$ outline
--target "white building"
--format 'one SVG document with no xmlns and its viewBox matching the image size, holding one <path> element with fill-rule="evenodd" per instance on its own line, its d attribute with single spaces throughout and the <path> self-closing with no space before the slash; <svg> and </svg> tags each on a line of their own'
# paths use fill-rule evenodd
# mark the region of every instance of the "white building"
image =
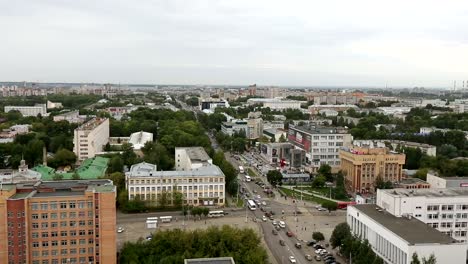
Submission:
<svg viewBox="0 0 468 264">
<path fill-rule="evenodd" d="M 221 132 L 222 132 L 227 135 L 231 136 L 236 133 L 240 133 L 242 130 L 247 136 L 247 131 L 248 127 L 247 122 L 246 120 L 234 120 L 230 122 L 223 122 L 221 126 Z"/>
<path fill-rule="evenodd" d="M 273 110 L 280 110 L 280 111 L 288 109 L 301 109 L 301 104 L 303 104 L 307 103 L 306 101 L 284 100 L 279 99 L 261 98 L 251 98 L 247 100 L 248 105 L 260 104 L 264 107 L 267 108 L 267 107 Z"/>
<path fill-rule="evenodd" d="M 354 146 L 374 148 L 379 148 L 392 146 L 390 147 L 394 150 L 399 147 L 412 148 L 416 149 L 419 148 L 422 152 L 423 153 L 429 156 L 436 156 L 436 151 L 437 147 L 432 145 L 421 143 L 405 141 L 397 140 L 354 140 L 353 143 Z"/>
<path fill-rule="evenodd" d="M 362 239 L 367 239 L 373 251 L 387 263 L 392 264 L 410 264 L 412 256 L 415 252 L 421 258 L 429 258 L 433 253 L 438 263 L 462 264 L 466 264 L 466 244 L 457 242 L 448 236 L 432 228 L 415 218 L 409 217 L 396 217 L 381 208 L 371 204 L 361 204 L 347 207 L 347 222 L 350 227 L 353 234 Z"/>
<path fill-rule="evenodd" d="M 157 204 L 158 200 L 162 193 L 167 193 L 172 194 L 175 190 L 183 194 L 183 203 L 196 206 L 220 206 L 225 204 L 225 177 L 220 168 L 214 165 L 200 167 L 192 170 L 176 171 L 156 171 L 156 165 L 145 163 L 139 163 L 132 166 L 129 172 L 126 173 L 126 185 L 128 192 L 129 200 L 133 200 L 138 196 L 141 200 Z"/>
<path fill-rule="evenodd" d="M 377 109 L 382 113 L 386 115 L 400 115 L 405 114 L 410 112 L 411 108 L 412 107 L 378 107 Z"/>
<path fill-rule="evenodd" d="M 4 112 L 6 113 L 14 110 L 19 111 L 22 115 L 26 117 L 31 116 L 35 117 L 39 115 L 43 116 L 47 116 L 47 109 L 46 104 L 37 104 L 34 106 L 5 106 L 4 108 Z"/>
<path fill-rule="evenodd" d="M 47 101 L 47 109 L 63 108 L 63 107 L 62 103 L 58 102 L 55 102 Z"/>
<path fill-rule="evenodd" d="M 202 147 L 189 147 L 185 148 L 175 148 L 175 169 L 179 171 L 185 171 L 197 169 L 202 167 L 211 166 L 213 162 L 212 160 L 206 152 Z"/>
<path fill-rule="evenodd" d="M 104 147 L 109 141 L 109 119 L 105 118 L 95 118 L 83 124 L 74 130 L 74 152 L 77 156 L 78 163 L 86 159 L 94 157 L 98 152 L 102 152 Z"/>
<path fill-rule="evenodd" d="M 130 137 L 128 142 L 131 144 L 132 144 L 134 150 L 139 150 L 148 142 L 152 142 L 153 140 L 153 135 L 152 133 L 140 131 L 141 132 L 138 132 L 132 133 Z"/>
<path fill-rule="evenodd" d="M 405 189 L 399 188 L 386 190 L 380 189 L 377 190 L 376 204 L 381 207 L 387 212 L 398 217 L 405 216 L 410 216 L 417 219 L 430 226 L 452 237 L 456 240 L 462 242 L 467 242 L 468 222 L 468 189 L 460 188 L 456 188 L 448 189 L 444 188 L 430 189 Z M 468 244 L 465 245 L 468 250 Z"/>
<path fill-rule="evenodd" d="M 21 160 L 20 164 L 17 171 L 9 170 L 0 170 L 0 183 L 5 184 L 23 183 L 30 182 L 36 182 L 40 180 L 41 180 L 42 175 L 38 172 L 29 169 L 27 163 L 26 165 L 25 160 Z"/>
<path fill-rule="evenodd" d="M 431 171 L 427 173 L 427 177 L 426 181 L 431 185 L 431 188 L 464 188 L 468 187 L 468 177 L 442 177 L 437 175 L 437 173 Z"/>
<path fill-rule="evenodd" d="M 79 124 L 84 122 L 86 118 L 86 116 L 79 115 L 79 111 L 77 109 L 76 111 L 72 111 L 59 114 L 53 117 L 54 122 L 64 121 L 64 120 L 69 122 L 70 123 L 74 123 Z"/>
<path fill-rule="evenodd" d="M 350 147 L 352 142 L 352 137 L 346 128 L 334 127 L 306 126 L 296 126 L 290 125 L 288 132 L 288 140 L 297 148 L 304 150 L 306 154 L 306 162 L 312 172 L 316 172 L 321 165 L 326 164 L 330 165 L 334 171 L 338 171 L 340 167 L 340 162 L 339 151 L 341 147 Z"/>
</svg>

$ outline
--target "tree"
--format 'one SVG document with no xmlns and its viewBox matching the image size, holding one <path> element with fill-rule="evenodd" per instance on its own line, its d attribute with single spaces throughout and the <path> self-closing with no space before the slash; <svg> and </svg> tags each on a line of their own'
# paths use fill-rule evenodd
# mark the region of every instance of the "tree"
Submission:
<svg viewBox="0 0 468 264">
<path fill-rule="evenodd" d="M 345 199 L 347 198 L 347 194 L 346 189 L 344 182 L 344 176 L 341 170 L 336 175 L 336 186 L 334 190 L 334 198 L 340 200 Z"/>
<path fill-rule="evenodd" d="M 107 171 L 108 173 L 121 172 L 123 171 L 124 163 L 124 162 L 120 155 L 116 155 L 112 157 L 109 162 Z"/>
<path fill-rule="evenodd" d="M 333 181 L 333 179 L 331 171 L 331 166 L 327 164 L 322 164 L 318 170 L 318 174 L 324 177 L 325 177 L 326 181 L 331 182 Z"/>
<path fill-rule="evenodd" d="M 435 264 L 437 263 L 434 254 L 431 254 L 427 260 L 425 257 L 423 257 L 422 262 L 424 264 Z"/>
<path fill-rule="evenodd" d="M 351 235 L 351 234 L 349 225 L 345 222 L 337 225 L 334 229 L 331 236 L 330 241 L 333 248 L 335 248 L 342 245 L 344 242 L 344 240 L 352 236 Z"/>
<path fill-rule="evenodd" d="M 338 206 L 339 205 L 335 202 L 328 200 L 324 201 L 321 205 L 321 206 L 329 211 L 329 212 L 337 210 Z"/>
<path fill-rule="evenodd" d="M 136 163 L 137 156 L 136 155 L 133 150 L 133 148 L 131 144 L 130 144 L 127 143 L 122 145 L 122 157 L 124 164 L 128 166 L 129 167 L 134 164 Z"/>
<path fill-rule="evenodd" d="M 425 168 L 422 168 L 420 169 L 415 173 L 413 177 L 418 178 L 422 180 L 426 181 L 427 177 L 427 172 L 428 174 L 429 169 Z"/>
<path fill-rule="evenodd" d="M 80 180 L 81 179 L 78 173 L 76 172 L 75 171 L 72 175 L 72 179 L 75 180 Z"/>
<path fill-rule="evenodd" d="M 410 264 L 421 264 L 421 263 L 416 252 L 414 252 L 412 256 L 412 260 L 411 260 Z"/>
<path fill-rule="evenodd" d="M 173 204 L 175 208 L 181 208 L 183 204 L 183 194 L 181 192 L 177 191 L 176 190 L 176 186 L 174 186 L 173 189 L 174 190 L 172 195 L 173 199 Z"/>
<path fill-rule="evenodd" d="M 450 159 L 454 158 L 458 156 L 458 151 L 456 147 L 450 144 L 445 144 L 437 148 L 437 154 L 441 156 L 444 156 Z"/>
<path fill-rule="evenodd" d="M 114 185 L 118 187 L 117 188 L 118 191 L 126 189 L 125 188 L 125 177 L 124 173 L 120 172 L 114 172 L 109 174 L 108 175 L 107 173 L 106 178 L 112 180 Z"/>
<path fill-rule="evenodd" d="M 282 173 L 277 170 L 269 170 L 267 174 L 267 178 L 268 182 L 274 186 L 281 185 L 283 177 Z"/>
<path fill-rule="evenodd" d="M 165 170 L 169 170 L 173 168 L 175 163 L 174 160 L 164 145 L 161 144 L 156 142 L 149 142 L 145 144 L 145 145 L 142 149 L 143 154 L 144 152 L 144 161 L 149 163 L 156 164 L 159 169 Z"/>
<path fill-rule="evenodd" d="M 54 168 L 56 168 L 60 167 L 74 164 L 76 161 L 76 157 L 75 153 L 67 149 L 63 148 L 59 150 L 58 150 L 56 154 L 52 158 L 48 159 L 48 165 Z"/>
<path fill-rule="evenodd" d="M 160 195 L 159 195 L 157 199 L 157 203 L 158 207 L 163 208 L 163 209 L 167 207 L 169 203 L 168 193 L 166 191 L 162 191 Z"/>
<path fill-rule="evenodd" d="M 313 232 L 312 237 L 315 241 L 319 242 L 325 240 L 325 238 L 323 234 L 324 233 L 318 232 Z"/>
<path fill-rule="evenodd" d="M 383 181 L 383 179 L 379 176 L 378 176 L 375 181 L 375 188 L 378 189 L 392 189 L 393 187 L 393 185 L 391 181 Z"/>
<path fill-rule="evenodd" d="M 63 174 L 57 173 L 55 173 L 52 178 L 53 178 L 54 181 L 58 181 L 63 180 Z"/>
<path fill-rule="evenodd" d="M 199 103 L 198 98 L 199 97 L 191 97 L 186 100 L 187 105 L 194 106 L 198 106 Z"/>
<path fill-rule="evenodd" d="M 281 134 L 280 139 L 279 137 L 279 142 L 287 142 L 287 140 L 284 135 L 285 134 Z"/>
<path fill-rule="evenodd" d="M 324 176 L 320 175 L 319 175 L 315 177 L 312 182 L 312 187 L 316 188 L 320 188 L 324 186 L 326 181 L 326 178 Z"/>
</svg>

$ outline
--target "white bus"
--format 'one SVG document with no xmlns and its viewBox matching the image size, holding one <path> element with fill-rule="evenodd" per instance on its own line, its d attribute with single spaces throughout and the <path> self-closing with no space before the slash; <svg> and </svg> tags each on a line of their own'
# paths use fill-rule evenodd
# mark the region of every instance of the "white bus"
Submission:
<svg viewBox="0 0 468 264">
<path fill-rule="evenodd" d="M 256 210 L 256 206 L 257 207 L 254 201 L 252 200 L 248 200 L 247 203 L 248 208 L 253 211 Z"/>
<path fill-rule="evenodd" d="M 245 175 L 245 180 L 246 182 L 250 182 L 251 181 L 251 177 L 247 175 Z"/>
<path fill-rule="evenodd" d="M 172 216 L 161 216 L 160 218 L 159 216 L 159 220 L 163 223 L 167 223 L 172 221 Z"/>
<path fill-rule="evenodd" d="M 224 216 L 224 212 L 222 211 L 211 211 L 208 213 L 208 217 L 220 217 Z"/>
<path fill-rule="evenodd" d="M 241 166 L 239 166 L 239 173 L 243 174 L 245 172 L 243 167 Z"/>
</svg>

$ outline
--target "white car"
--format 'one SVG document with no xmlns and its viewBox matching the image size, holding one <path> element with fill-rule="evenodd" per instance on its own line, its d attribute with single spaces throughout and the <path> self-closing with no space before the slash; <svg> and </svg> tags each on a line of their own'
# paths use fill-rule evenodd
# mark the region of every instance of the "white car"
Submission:
<svg viewBox="0 0 468 264">
<path fill-rule="evenodd" d="M 316 255 L 317 254 L 320 254 L 325 251 L 326 253 L 326 250 L 322 249 L 319 249 L 315 250 Z"/>
<path fill-rule="evenodd" d="M 279 221 L 279 225 L 281 228 L 285 228 L 286 226 L 285 222 L 283 221 Z"/>
<path fill-rule="evenodd" d="M 264 201 L 262 201 L 262 205 L 265 206 L 268 204 Z"/>
<path fill-rule="evenodd" d="M 290 263 L 296 263 L 296 260 L 294 256 L 290 256 L 289 259 Z"/>
<path fill-rule="evenodd" d="M 262 217 L 262 221 L 265 222 L 267 221 L 267 217 L 265 215 Z"/>
<path fill-rule="evenodd" d="M 124 228 L 122 227 L 118 227 L 117 232 L 120 233 L 124 232 Z"/>
</svg>

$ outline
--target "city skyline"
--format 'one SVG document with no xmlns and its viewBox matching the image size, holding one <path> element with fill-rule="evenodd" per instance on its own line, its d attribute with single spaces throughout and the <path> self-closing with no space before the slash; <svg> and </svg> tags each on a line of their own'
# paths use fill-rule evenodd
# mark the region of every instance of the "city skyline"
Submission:
<svg viewBox="0 0 468 264">
<path fill-rule="evenodd" d="M 28 1 L 12 4 L 0 3 L 0 23 L 7 25 L 0 30 L 5 39 L 0 55 L 5 63 L 0 66 L 3 81 L 130 83 L 232 85 L 255 83 L 260 85 L 299 86 L 322 86 L 411 87 L 416 86 L 450 88 L 455 81 L 468 80 L 468 38 L 462 32 L 468 25 L 463 15 L 468 9 L 468 4 L 461 1 L 442 2 L 438 1 L 395 1 L 383 4 L 370 1 L 330 1 L 318 3 L 299 1 L 287 5 L 278 1 L 223 1 L 172 1 L 140 2 L 136 5 L 130 1 L 66 2 L 48 0 L 39 2 Z"/>
</svg>

